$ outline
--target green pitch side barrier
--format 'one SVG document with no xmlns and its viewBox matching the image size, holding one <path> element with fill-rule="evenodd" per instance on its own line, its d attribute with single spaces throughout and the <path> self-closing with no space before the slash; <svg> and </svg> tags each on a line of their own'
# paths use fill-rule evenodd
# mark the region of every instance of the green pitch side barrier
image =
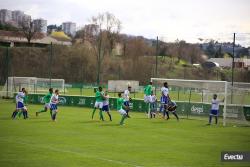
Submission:
<svg viewBox="0 0 250 167">
<path fill-rule="evenodd" d="M 243 110 L 245 118 L 247 121 L 250 121 L 250 105 L 247 105 L 243 107 Z"/>
</svg>

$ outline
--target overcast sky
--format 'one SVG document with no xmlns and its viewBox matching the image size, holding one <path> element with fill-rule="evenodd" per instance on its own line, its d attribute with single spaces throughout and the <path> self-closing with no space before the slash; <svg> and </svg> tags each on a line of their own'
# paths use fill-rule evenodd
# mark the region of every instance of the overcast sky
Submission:
<svg viewBox="0 0 250 167">
<path fill-rule="evenodd" d="M 0 0 L 0 8 L 4 8 L 12 10 L 21 10 L 35 18 L 43 18 L 48 20 L 48 24 L 60 24 L 65 21 L 72 21 L 77 23 L 77 27 L 80 27 L 89 22 L 90 17 L 107 11 L 114 14 L 122 23 L 122 33 L 125 33 L 135 35 L 141 35 L 150 38 L 156 38 L 156 36 L 167 41 L 171 41 L 178 38 L 194 42 L 199 38 L 208 39 L 212 38 L 218 40 L 232 40 L 233 36 L 232 33 L 236 32 L 237 41 L 242 44 L 250 46 L 250 0 Z"/>
</svg>

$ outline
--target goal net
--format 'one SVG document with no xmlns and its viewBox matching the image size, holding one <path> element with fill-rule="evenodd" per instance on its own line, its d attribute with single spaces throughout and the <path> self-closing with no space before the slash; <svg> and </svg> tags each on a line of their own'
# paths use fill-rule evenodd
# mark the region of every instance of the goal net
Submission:
<svg viewBox="0 0 250 167">
<path fill-rule="evenodd" d="M 127 89 L 130 84 L 131 88 L 131 92 L 138 92 L 139 90 L 139 81 L 127 80 L 109 80 L 108 83 L 108 91 L 111 92 L 125 92 L 123 91 Z"/>
<path fill-rule="evenodd" d="M 193 118 L 207 119 L 210 112 L 211 106 L 211 101 L 215 93 L 218 99 L 223 100 L 220 104 L 220 114 L 219 116 L 223 118 L 223 123 L 224 127 L 227 123 L 241 123 L 243 124 L 248 123 L 245 118 L 244 114 L 244 110 L 249 103 L 250 95 L 250 83 L 244 83 L 236 82 L 233 87 L 230 83 L 225 81 L 203 80 L 192 80 L 176 79 L 154 78 L 150 78 L 155 88 L 155 92 L 158 98 L 161 96 L 160 90 L 164 82 L 168 83 L 170 93 L 169 94 L 172 101 L 176 101 L 178 106 L 177 108 L 177 112 L 184 117 L 188 118 L 192 117 Z"/>
<path fill-rule="evenodd" d="M 51 87 L 55 89 L 59 89 L 59 91 L 64 91 L 64 87 L 65 83 L 64 79 L 51 79 L 45 78 L 27 77 L 8 77 L 4 86 L 0 93 L 1 93 L 1 96 L 4 96 L 13 97 L 13 93 L 17 92 L 21 90 L 21 88 L 25 88 L 29 93 L 42 93 L 47 92 L 50 87 Z"/>
</svg>

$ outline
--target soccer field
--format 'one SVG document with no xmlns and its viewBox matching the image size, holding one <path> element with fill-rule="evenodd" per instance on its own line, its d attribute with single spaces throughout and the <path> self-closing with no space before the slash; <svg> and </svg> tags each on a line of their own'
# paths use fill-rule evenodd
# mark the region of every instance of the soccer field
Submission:
<svg viewBox="0 0 250 167">
<path fill-rule="evenodd" d="M 68 107 L 59 106 L 58 122 L 50 122 L 49 113 L 43 113 L 36 117 L 34 112 L 44 107 L 41 105 L 28 105 L 30 119 L 26 120 L 19 118 L 12 120 L 10 118 L 15 105 L 11 100 L 0 100 L 0 166 L 5 167 L 12 166 L 33 167 L 42 166 L 64 167 L 84 166 L 88 167 L 92 166 L 103 167 L 135 166 L 172 167 L 197 167 L 236 166 L 250 166 L 250 163 L 222 163 L 220 160 L 221 151 L 250 151 L 250 127 L 225 127 L 212 125 L 207 127 L 205 121 L 181 119 L 178 123 L 172 114 L 171 119 L 167 121 L 159 118 L 150 120 L 146 118 L 145 114 L 134 112 L 130 114 L 132 118 L 127 119 L 124 126 L 119 126 L 120 116 L 116 111 L 112 111 L 113 122 L 108 121 L 107 115 L 105 115 L 106 121 L 102 122 L 98 120 L 98 113 L 96 111 L 95 120 L 90 119 L 92 109 L 88 108 Z"/>
</svg>

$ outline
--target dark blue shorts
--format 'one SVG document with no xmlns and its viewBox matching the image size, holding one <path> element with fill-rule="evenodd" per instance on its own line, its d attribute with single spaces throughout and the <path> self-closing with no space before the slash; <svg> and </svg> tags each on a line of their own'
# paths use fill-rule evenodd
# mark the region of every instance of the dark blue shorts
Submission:
<svg viewBox="0 0 250 167">
<path fill-rule="evenodd" d="M 57 110 L 57 104 L 50 104 L 51 111 L 52 110 Z"/>
<path fill-rule="evenodd" d="M 102 110 L 106 112 L 109 112 L 109 105 L 106 105 L 102 107 Z"/>
<path fill-rule="evenodd" d="M 129 106 L 129 101 L 125 101 L 124 104 L 125 106 Z"/>
<path fill-rule="evenodd" d="M 217 110 L 212 110 L 211 108 L 210 113 L 210 115 L 218 116 L 219 115 L 219 111 Z"/>
<path fill-rule="evenodd" d="M 166 96 L 161 96 L 161 100 L 160 98 L 161 104 L 168 104 L 168 97 Z"/>
<path fill-rule="evenodd" d="M 24 104 L 22 102 L 18 102 L 16 105 L 17 110 L 18 109 L 20 109 L 24 108 Z"/>
</svg>

